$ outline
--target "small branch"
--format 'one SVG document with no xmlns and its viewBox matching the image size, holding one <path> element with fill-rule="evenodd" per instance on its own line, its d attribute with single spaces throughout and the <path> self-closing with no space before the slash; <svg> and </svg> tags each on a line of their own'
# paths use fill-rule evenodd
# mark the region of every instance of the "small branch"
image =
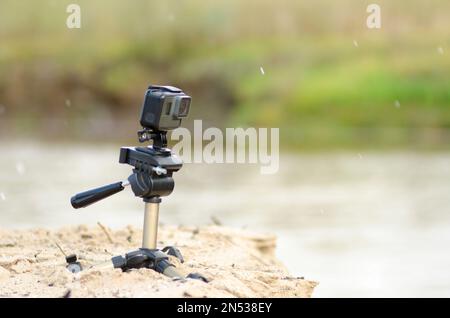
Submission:
<svg viewBox="0 0 450 318">
<path fill-rule="evenodd" d="M 52 239 L 54 244 L 57 246 L 60 251 L 64 256 L 65 257 L 67 257 L 67 255 L 62 248 L 55 239 Z"/>
<path fill-rule="evenodd" d="M 212 221 L 214 225 L 218 226 L 222 226 L 222 222 L 216 217 L 217 216 L 211 215 L 211 221 Z"/>
<path fill-rule="evenodd" d="M 100 227 L 107 237 L 110 243 L 114 243 L 114 242 L 106 227 L 99 222 L 97 222 L 98 226 Z"/>
</svg>

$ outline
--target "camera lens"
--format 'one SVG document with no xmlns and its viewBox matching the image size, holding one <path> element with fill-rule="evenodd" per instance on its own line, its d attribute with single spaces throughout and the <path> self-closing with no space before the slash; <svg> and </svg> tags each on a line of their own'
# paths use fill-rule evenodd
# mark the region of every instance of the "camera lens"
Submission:
<svg viewBox="0 0 450 318">
<path fill-rule="evenodd" d="M 177 116 L 180 117 L 185 117 L 187 116 L 189 112 L 190 100 L 189 98 L 182 98 L 180 102 L 180 103 Z"/>
</svg>

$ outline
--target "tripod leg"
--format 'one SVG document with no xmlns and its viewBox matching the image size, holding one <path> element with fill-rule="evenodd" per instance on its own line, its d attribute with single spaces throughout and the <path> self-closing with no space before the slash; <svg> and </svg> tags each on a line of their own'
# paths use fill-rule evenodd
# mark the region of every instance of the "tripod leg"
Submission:
<svg viewBox="0 0 450 318">
<path fill-rule="evenodd" d="M 162 249 L 162 252 L 164 252 L 169 255 L 173 256 L 179 259 L 181 263 L 184 263 L 184 259 L 181 253 L 178 248 L 177 248 L 173 246 L 167 246 Z"/>
<path fill-rule="evenodd" d="M 170 265 L 171 266 L 167 266 L 163 271 L 162 274 L 164 274 L 164 275 L 172 278 L 175 279 L 184 280 L 183 275 L 182 275 L 176 271 L 176 269 L 174 266 Z"/>
<path fill-rule="evenodd" d="M 153 198 L 149 200 L 151 201 L 145 203 L 144 221 L 143 232 L 143 240 L 142 247 L 148 249 L 156 249 L 157 243 L 158 220 L 159 218 L 159 204 L 161 200 L 160 198 Z"/>
</svg>

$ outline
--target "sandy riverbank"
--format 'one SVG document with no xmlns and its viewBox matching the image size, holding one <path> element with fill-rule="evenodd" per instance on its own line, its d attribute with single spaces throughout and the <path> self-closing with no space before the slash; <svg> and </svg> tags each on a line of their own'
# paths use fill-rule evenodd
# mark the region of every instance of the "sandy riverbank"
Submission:
<svg viewBox="0 0 450 318">
<path fill-rule="evenodd" d="M 81 225 L 77 227 L 65 228 L 55 231 L 42 229 L 22 230 L 0 230 L 0 297 L 196 297 L 310 297 L 317 283 L 297 277 L 292 277 L 281 263 L 275 259 L 276 237 L 269 235 L 257 234 L 218 226 L 190 227 L 160 226 L 159 246 L 174 245 L 182 251 L 185 260 L 183 264 L 171 256 L 171 260 L 182 274 L 197 272 L 202 274 L 210 280 L 208 284 L 197 280 L 176 281 L 145 268 L 124 273 L 117 269 L 87 269 L 92 265 L 108 261 L 113 255 L 122 254 L 138 247 L 141 243 L 141 230 L 131 227 L 113 231 Z M 73 253 L 77 254 L 85 270 L 77 274 L 72 274 L 65 267 L 65 258 L 55 243 L 58 243 L 67 254 Z"/>
</svg>

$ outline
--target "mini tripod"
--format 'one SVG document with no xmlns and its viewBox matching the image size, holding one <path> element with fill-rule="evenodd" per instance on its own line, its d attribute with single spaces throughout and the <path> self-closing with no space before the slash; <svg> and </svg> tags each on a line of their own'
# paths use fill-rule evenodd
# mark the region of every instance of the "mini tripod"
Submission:
<svg viewBox="0 0 450 318">
<path fill-rule="evenodd" d="M 153 140 L 153 145 L 146 147 L 121 147 L 119 162 L 133 166 L 133 172 L 126 181 L 112 184 L 78 194 L 71 198 L 71 205 L 77 209 L 87 206 L 121 191 L 127 186 L 130 186 L 135 196 L 142 198 L 145 204 L 143 232 L 142 247 L 126 254 L 113 257 L 112 262 L 114 268 L 120 268 L 124 271 L 136 268 L 148 268 L 178 280 L 183 278 L 169 261 L 167 255 L 176 256 L 181 262 L 185 262 L 178 248 L 170 246 L 166 247 L 161 250 L 157 249 L 157 237 L 159 213 L 159 205 L 161 201 L 161 197 L 170 195 L 174 188 L 174 181 L 172 175 L 182 167 L 182 160 L 167 148 L 167 139 L 165 131 L 156 131 L 145 129 L 137 133 L 141 142 Z M 186 277 L 198 279 L 208 282 L 205 278 L 198 274 L 192 273 Z"/>
</svg>

